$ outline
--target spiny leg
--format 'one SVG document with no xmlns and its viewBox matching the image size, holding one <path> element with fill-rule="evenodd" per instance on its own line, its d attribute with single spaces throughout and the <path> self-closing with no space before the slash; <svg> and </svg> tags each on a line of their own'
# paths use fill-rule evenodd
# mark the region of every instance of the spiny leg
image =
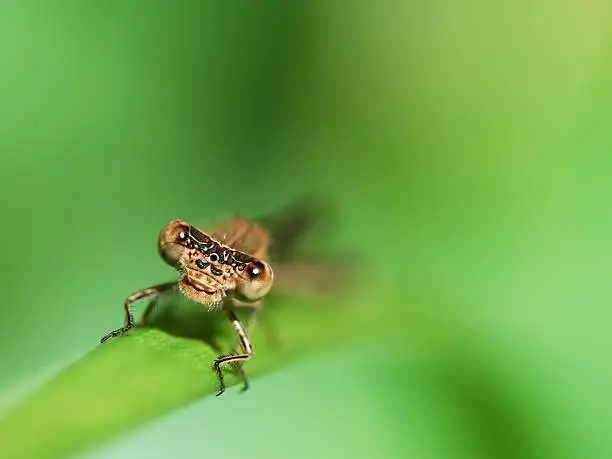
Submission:
<svg viewBox="0 0 612 459">
<path fill-rule="evenodd" d="M 144 327 L 148 325 L 150 322 L 150 318 L 151 314 L 155 311 L 155 309 L 158 305 L 157 299 L 158 301 L 159 297 L 159 296 L 152 299 L 152 300 L 147 306 L 136 326 L 140 327 Z"/>
<path fill-rule="evenodd" d="M 231 304 L 235 307 L 233 308 L 250 309 L 250 311 L 245 329 L 247 336 L 251 336 L 254 326 L 259 323 L 262 328 L 266 329 L 262 331 L 266 342 L 266 346 L 272 348 L 276 348 L 280 346 L 280 339 L 278 335 L 277 330 L 273 323 L 270 323 L 270 316 L 264 318 L 267 320 L 263 320 L 264 310 L 264 299 L 254 303 L 237 302 L 235 299 Z M 240 348 L 239 342 L 235 348 L 235 352 L 239 352 Z"/>
<path fill-rule="evenodd" d="M 170 282 L 143 289 L 134 293 L 127 298 L 124 303 L 124 314 L 125 312 L 124 326 L 115 330 L 114 330 L 103 337 L 100 342 L 103 343 L 110 338 L 121 335 L 135 326 L 132 310 L 133 303 L 145 298 L 153 296 L 157 296 L 175 287 L 177 282 Z"/>
<path fill-rule="evenodd" d="M 244 309 L 250 309 L 250 311 L 244 331 L 247 336 L 250 336 L 253 328 L 257 320 L 259 314 L 262 310 L 263 305 L 261 301 L 246 305 L 236 305 L 236 307 L 240 307 Z M 241 348 L 241 344 L 240 339 L 235 348 L 235 352 L 239 352 Z"/>
<path fill-rule="evenodd" d="M 219 392 L 215 395 L 220 396 L 225 390 L 224 376 L 220 366 L 221 364 L 236 363 L 241 363 L 251 358 L 253 350 L 243 328 L 234 312 L 231 309 L 226 311 L 227 317 L 231 322 L 239 338 L 243 353 L 235 355 L 221 356 L 216 359 L 214 363 L 214 368 L 217 374 L 219 381 Z M 241 372 L 245 381 L 245 389 L 248 388 L 248 383 L 246 380 L 246 375 Z"/>
<path fill-rule="evenodd" d="M 241 365 L 239 368 L 240 377 L 242 378 L 243 382 L 243 389 L 240 390 L 242 391 L 246 391 L 249 387 L 249 385 L 248 378 L 244 369 Z M 217 343 L 209 341 L 206 341 L 206 345 L 207 344 L 217 352 L 220 353 L 222 352 L 222 348 Z"/>
<path fill-rule="evenodd" d="M 254 303 L 248 306 L 251 309 L 244 332 L 246 336 L 250 336 L 253 328 L 256 322 L 258 315 L 261 311 L 263 306 L 261 302 Z M 239 369 L 239 373 L 243 380 L 243 387 L 240 392 L 244 392 L 249 389 L 249 384 L 247 375 L 242 364 L 240 364 Z M 234 350 L 235 355 L 239 353 L 242 347 L 242 340 L 240 339 Z"/>
</svg>

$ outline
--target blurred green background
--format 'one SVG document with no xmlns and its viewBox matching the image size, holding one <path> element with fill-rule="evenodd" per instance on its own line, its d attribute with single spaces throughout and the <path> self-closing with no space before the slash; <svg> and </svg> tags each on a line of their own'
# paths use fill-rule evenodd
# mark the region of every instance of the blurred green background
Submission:
<svg viewBox="0 0 612 459">
<path fill-rule="evenodd" d="M 83 456 L 91 458 L 239 457 L 590 458 L 612 458 L 612 410 L 610 348 L 612 148 L 612 6 L 608 1 L 418 2 L 193 2 L 1 2 L 0 6 L 0 188 L 3 297 L 0 326 L 0 397 L 10 401 L 41 375 L 96 346 L 100 336 L 120 324 L 122 299 L 134 290 L 172 278 L 155 251 L 157 232 L 169 218 L 215 221 L 237 211 L 253 217 L 273 210 L 312 188 L 336 198 L 342 210 L 342 231 L 330 245 L 366 250 L 365 264 L 380 274 L 371 281 L 388 294 L 370 299 L 372 307 L 393 311 L 411 304 L 452 320 L 464 331 L 443 357 L 430 360 L 412 350 L 401 322 L 395 324 L 399 338 L 380 350 L 367 346 L 332 353 L 258 380 L 247 395 L 205 400 Z"/>
</svg>

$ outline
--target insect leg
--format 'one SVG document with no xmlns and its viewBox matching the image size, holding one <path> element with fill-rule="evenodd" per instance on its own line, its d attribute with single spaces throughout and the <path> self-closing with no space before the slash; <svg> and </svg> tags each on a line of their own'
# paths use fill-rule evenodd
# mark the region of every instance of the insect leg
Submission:
<svg viewBox="0 0 612 459">
<path fill-rule="evenodd" d="M 246 305 L 241 305 L 236 307 L 246 308 L 250 309 L 250 313 L 247 320 L 246 326 L 244 328 L 246 336 L 250 336 L 253 328 L 257 320 L 258 316 L 262 310 L 263 305 L 261 301 L 260 301 Z M 240 340 L 236 347 L 235 351 L 238 352 L 241 347 Z"/>
<path fill-rule="evenodd" d="M 243 382 L 243 387 L 242 391 L 244 391 L 248 389 L 249 385 L 248 378 L 245 371 L 242 365 L 239 369 L 240 377 L 242 378 Z M 214 342 L 206 341 L 206 345 L 207 344 L 212 347 L 211 348 L 217 352 L 221 353 L 222 351 L 221 347 L 216 343 Z"/>
<path fill-rule="evenodd" d="M 253 328 L 256 322 L 258 316 L 261 311 L 263 306 L 261 301 L 253 303 L 248 306 L 251 310 L 245 329 L 246 336 L 250 336 Z M 243 387 L 241 390 L 241 392 L 248 390 L 249 386 L 248 378 L 244 369 L 243 365 L 240 365 L 239 370 L 241 376 L 243 380 Z M 242 347 L 242 343 L 240 339 L 234 350 L 235 355 L 239 353 Z"/>
<path fill-rule="evenodd" d="M 280 340 L 276 329 L 273 323 L 270 323 L 270 318 L 266 316 L 266 320 L 263 320 L 262 313 L 264 310 L 264 299 L 253 303 L 240 302 L 234 299 L 229 305 L 234 308 L 251 309 L 245 328 L 247 336 L 251 336 L 254 327 L 256 323 L 261 325 L 265 330 L 261 331 L 265 336 L 266 345 L 272 348 L 280 347 Z M 234 352 L 240 352 L 240 343 L 238 343 Z"/>
<path fill-rule="evenodd" d="M 164 292 L 173 288 L 176 286 L 176 282 L 169 282 L 144 289 L 134 293 L 127 298 L 124 303 L 124 314 L 125 312 L 124 326 L 113 331 L 104 336 L 101 340 L 101 344 L 110 338 L 118 336 L 129 330 L 135 326 L 132 310 L 133 303 L 145 298 L 153 296 L 157 296 Z"/>
<path fill-rule="evenodd" d="M 251 358 L 253 350 L 246 334 L 243 328 L 235 314 L 230 308 L 226 313 L 228 318 L 231 322 L 239 338 L 243 353 L 234 355 L 221 356 L 216 359 L 214 363 L 214 368 L 217 374 L 219 381 L 219 392 L 215 395 L 219 396 L 225 391 L 224 376 L 220 366 L 221 364 L 236 363 L 241 363 Z M 243 376 L 246 380 L 246 375 L 241 372 L 244 376 Z M 244 385 L 248 388 L 248 382 Z"/>
<path fill-rule="evenodd" d="M 153 297 L 152 301 L 148 304 L 146 308 L 136 326 L 143 327 L 150 323 L 150 317 L 153 312 L 158 305 L 158 302 L 155 300 L 158 300 L 159 296 L 155 297 Z"/>
</svg>

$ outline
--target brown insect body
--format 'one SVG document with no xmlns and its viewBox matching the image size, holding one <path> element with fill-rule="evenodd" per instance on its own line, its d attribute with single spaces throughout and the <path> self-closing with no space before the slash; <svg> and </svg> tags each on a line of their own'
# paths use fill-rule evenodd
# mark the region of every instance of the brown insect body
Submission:
<svg viewBox="0 0 612 459">
<path fill-rule="evenodd" d="M 158 285 L 141 290 L 128 297 L 124 303 L 125 317 L 124 326 L 109 333 L 102 338 L 101 342 L 120 335 L 134 327 L 135 323 L 131 308 L 133 303 L 144 298 L 156 296 L 177 286 L 182 293 L 196 303 L 208 306 L 209 309 L 220 308 L 224 309 L 239 339 L 241 352 L 219 357 L 213 364 L 220 383 L 219 396 L 225 390 L 223 373 L 220 368 L 220 364 L 241 363 L 250 358 L 253 353 L 247 334 L 234 313 L 235 307 L 249 307 L 253 310 L 246 328 L 248 331 L 261 307 L 261 299 L 270 291 L 273 281 L 273 272 L 271 267 L 263 258 L 267 257 L 268 233 L 257 225 L 237 216 L 227 224 L 212 229 L 208 234 L 202 232 L 184 220 L 172 220 L 159 233 L 158 251 L 165 262 L 176 269 L 179 275 L 178 281 Z M 246 389 L 249 385 L 245 374 L 241 365 L 240 370 Z M 142 324 L 147 321 L 143 317 Z"/>
</svg>

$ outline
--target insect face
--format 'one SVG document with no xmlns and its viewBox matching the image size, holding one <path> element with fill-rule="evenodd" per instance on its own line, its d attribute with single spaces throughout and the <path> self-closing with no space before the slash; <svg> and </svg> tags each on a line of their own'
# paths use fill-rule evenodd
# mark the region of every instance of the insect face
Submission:
<svg viewBox="0 0 612 459">
<path fill-rule="evenodd" d="M 254 302 L 266 295 L 272 286 L 272 270 L 268 263 L 222 244 L 181 219 L 169 223 L 160 233 L 159 250 L 163 259 L 178 270 L 180 274 L 179 287 L 184 294 L 194 301 L 203 304 L 214 305 L 220 302 L 230 291 L 243 301 Z"/>
</svg>

